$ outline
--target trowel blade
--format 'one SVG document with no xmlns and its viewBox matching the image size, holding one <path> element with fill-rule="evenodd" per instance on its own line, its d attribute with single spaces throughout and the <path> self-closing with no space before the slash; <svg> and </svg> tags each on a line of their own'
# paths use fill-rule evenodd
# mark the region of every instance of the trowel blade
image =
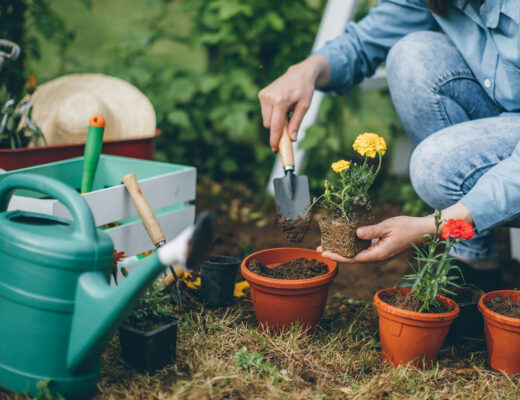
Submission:
<svg viewBox="0 0 520 400">
<path fill-rule="evenodd" d="M 273 180 L 274 187 L 275 199 L 279 214 L 284 218 L 289 219 L 293 224 L 300 217 L 305 220 L 306 214 L 310 205 L 310 193 L 308 180 L 306 176 L 296 176 L 291 172 L 287 172 L 284 177 L 275 179 Z"/>
</svg>

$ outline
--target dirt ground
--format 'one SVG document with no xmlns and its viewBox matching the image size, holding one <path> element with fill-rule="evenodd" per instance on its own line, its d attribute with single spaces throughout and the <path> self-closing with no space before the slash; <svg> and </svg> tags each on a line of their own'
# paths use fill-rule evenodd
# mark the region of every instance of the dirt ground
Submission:
<svg viewBox="0 0 520 400">
<path fill-rule="evenodd" d="M 315 249 L 320 243 L 320 234 L 318 224 L 319 215 L 314 215 L 308 232 L 302 243 L 293 243 L 288 241 L 276 223 L 274 199 L 265 198 L 255 204 L 253 199 L 248 199 L 247 195 L 242 199 L 226 200 L 218 196 L 212 196 L 203 190 L 199 190 L 198 199 L 195 203 L 199 212 L 205 209 L 211 209 L 217 216 L 217 235 L 212 254 L 227 255 L 242 258 L 256 251 L 278 247 L 297 247 Z M 410 249 L 384 264 L 339 264 L 339 272 L 330 289 L 329 296 L 333 297 L 338 293 L 347 298 L 367 300 L 371 300 L 373 296 L 378 290 L 394 286 L 402 276 L 410 271 L 406 260 L 414 254 Z M 498 246 L 500 253 L 500 261 L 505 288 L 520 288 L 519 263 L 510 258 L 509 229 L 499 228 L 496 232 Z M 400 215 L 400 207 L 396 205 L 384 204 L 375 204 L 373 208 L 375 223 L 390 217 Z"/>
<path fill-rule="evenodd" d="M 423 372 L 410 368 L 393 369 L 381 361 L 377 311 L 371 304 L 374 293 L 380 289 L 393 286 L 409 270 L 405 259 L 411 256 L 409 251 L 385 264 L 340 265 L 338 274 L 331 287 L 327 304 L 318 332 L 312 337 L 296 328 L 278 336 L 258 331 L 252 302 L 249 296 L 234 301 L 233 306 L 207 310 L 194 300 L 194 308 L 183 313 L 184 322 L 178 334 L 177 362 L 150 376 L 129 368 L 121 359 L 119 341 L 116 333 L 103 355 L 98 390 L 93 399 L 136 399 L 149 400 L 216 398 L 287 398 L 418 399 L 471 399 L 520 398 L 520 378 L 493 371 L 488 365 L 484 337 L 453 343 L 446 342 L 438 356 L 438 367 Z M 315 249 L 320 241 L 317 215 L 313 217 L 310 229 L 304 241 L 296 245 L 287 241 L 276 222 L 274 200 L 252 192 L 246 186 L 203 182 L 198 189 L 196 205 L 198 213 L 210 208 L 217 216 L 217 236 L 211 254 L 234 256 L 241 259 L 255 251 L 276 247 L 299 247 Z M 497 230 L 504 277 L 510 287 L 520 287 L 517 264 L 510 259 L 508 229 Z M 375 222 L 400 214 L 400 206 L 376 203 L 374 210 Z M 255 369 L 245 369 L 237 364 L 235 357 L 246 349 L 248 355 L 257 357 Z M 28 400 L 27 396 L 15 395 L 0 389 L 0 400 Z M 290 377 L 287 382 L 279 377 L 282 372 Z"/>
</svg>

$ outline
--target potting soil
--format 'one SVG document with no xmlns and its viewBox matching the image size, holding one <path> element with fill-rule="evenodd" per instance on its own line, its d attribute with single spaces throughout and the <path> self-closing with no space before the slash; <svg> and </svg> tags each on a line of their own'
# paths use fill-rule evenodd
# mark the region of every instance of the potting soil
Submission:
<svg viewBox="0 0 520 400">
<path fill-rule="evenodd" d="M 485 305 L 491 310 L 507 317 L 520 318 L 520 302 L 516 301 L 511 301 L 506 298 L 502 298 L 502 296 L 497 294 L 488 302 Z"/>
<path fill-rule="evenodd" d="M 410 294 L 404 295 L 398 291 L 394 292 L 387 292 L 380 295 L 381 300 L 388 304 L 405 310 L 419 312 L 421 305 L 420 301 L 414 297 L 409 295 Z M 448 312 L 453 310 L 449 307 L 448 307 L 441 303 L 437 306 L 431 306 L 428 311 L 423 310 L 422 313 L 443 313 Z"/>
<path fill-rule="evenodd" d="M 301 243 L 309 229 L 311 221 L 311 216 L 309 212 L 304 219 L 300 217 L 295 221 L 283 217 L 277 211 L 277 222 L 283 232 L 288 240 L 295 243 Z"/>
<path fill-rule="evenodd" d="M 271 268 L 266 267 L 264 264 L 256 260 L 251 260 L 247 267 L 250 271 L 258 275 L 265 277 L 277 279 L 289 279 L 294 280 L 311 278 L 323 275 L 327 273 L 328 269 L 327 265 L 314 259 L 310 260 L 305 258 L 297 258 L 299 259 L 289 261 Z"/>
<path fill-rule="evenodd" d="M 321 232 L 321 243 L 324 250 L 339 254 L 341 256 L 350 258 L 354 256 L 371 245 L 371 240 L 362 240 L 357 237 L 356 232 L 358 226 L 365 225 L 371 220 L 367 218 L 362 222 L 358 221 L 356 224 L 350 225 L 347 221 L 340 218 L 338 219 L 326 219 L 324 218 L 320 220 L 319 224 Z"/>
</svg>

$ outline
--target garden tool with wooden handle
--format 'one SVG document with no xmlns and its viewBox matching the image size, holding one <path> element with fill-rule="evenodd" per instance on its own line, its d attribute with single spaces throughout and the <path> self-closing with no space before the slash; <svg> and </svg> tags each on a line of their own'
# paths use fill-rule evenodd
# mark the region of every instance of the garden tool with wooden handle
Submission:
<svg viewBox="0 0 520 400">
<path fill-rule="evenodd" d="M 284 171 L 284 177 L 274 179 L 273 183 L 274 187 L 275 199 L 279 214 L 284 218 L 291 223 L 295 223 L 300 218 L 305 220 L 310 203 L 310 195 L 308 179 L 306 176 L 295 176 L 295 166 L 292 141 L 289 136 L 286 123 L 283 129 L 283 133 L 279 143 L 279 149 L 281 161 Z"/>
<path fill-rule="evenodd" d="M 135 205 L 136 209 L 145 228 L 155 247 L 158 248 L 166 243 L 166 238 L 152 209 L 144 196 L 134 173 L 131 173 L 124 176 L 122 180 Z M 178 280 L 183 278 L 184 274 L 184 269 L 180 266 L 170 266 L 170 271 L 161 281 L 165 288 L 175 281 L 178 286 Z"/>
<path fill-rule="evenodd" d="M 87 134 L 87 138 L 85 146 L 82 180 L 81 185 L 81 193 L 87 193 L 91 191 L 97 168 L 99 161 L 103 143 L 103 138 L 105 126 L 105 119 L 100 115 L 94 115 L 90 120 Z"/>
</svg>

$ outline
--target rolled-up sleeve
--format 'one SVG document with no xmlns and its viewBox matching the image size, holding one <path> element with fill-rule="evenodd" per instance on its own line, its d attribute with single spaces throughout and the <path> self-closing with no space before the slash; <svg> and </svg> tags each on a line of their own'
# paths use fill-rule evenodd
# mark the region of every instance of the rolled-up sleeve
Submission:
<svg viewBox="0 0 520 400">
<path fill-rule="evenodd" d="M 411 32 L 423 30 L 439 30 L 439 26 L 425 4 L 425 0 L 381 0 L 378 6 L 371 9 L 367 16 L 358 22 L 351 22 L 347 26 L 344 34 L 326 43 L 325 46 L 312 53 L 324 56 L 329 62 L 331 69 L 331 78 L 327 86 L 319 89 L 325 91 L 333 91 L 339 94 L 345 93 L 355 84 L 359 82 L 364 78 L 372 75 L 380 63 L 384 61 L 389 50 L 397 41 Z"/>
<path fill-rule="evenodd" d="M 474 186 L 459 202 L 468 208 L 474 221 L 475 227 L 479 232 L 500 225 L 504 225 L 520 216 L 520 141 L 516 146 L 512 154 L 509 158 L 503 160 L 488 171 L 480 178 Z"/>
</svg>

